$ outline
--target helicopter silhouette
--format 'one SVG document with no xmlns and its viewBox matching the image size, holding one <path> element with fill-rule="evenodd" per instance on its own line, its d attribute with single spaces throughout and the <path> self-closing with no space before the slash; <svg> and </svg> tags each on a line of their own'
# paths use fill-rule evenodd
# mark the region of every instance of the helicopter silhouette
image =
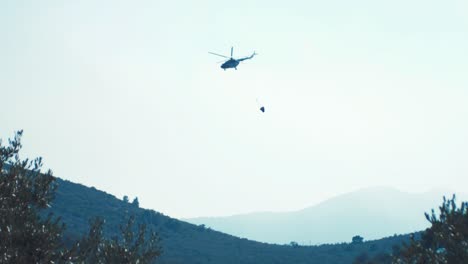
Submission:
<svg viewBox="0 0 468 264">
<path fill-rule="evenodd" d="M 254 52 L 251 56 L 246 57 L 238 59 L 234 59 L 233 56 L 233 47 L 231 47 L 231 57 L 229 57 L 215 53 L 211 52 L 208 52 L 211 54 L 229 59 L 221 65 L 221 68 L 225 70 L 229 68 L 234 68 L 236 71 L 238 66 L 240 62 L 246 60 L 251 59 L 258 54 Z"/>
</svg>

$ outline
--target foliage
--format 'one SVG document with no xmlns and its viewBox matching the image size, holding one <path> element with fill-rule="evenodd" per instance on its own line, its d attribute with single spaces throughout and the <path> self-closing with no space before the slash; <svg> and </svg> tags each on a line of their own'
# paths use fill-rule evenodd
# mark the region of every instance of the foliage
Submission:
<svg viewBox="0 0 468 264">
<path fill-rule="evenodd" d="M 444 196 L 442 205 L 439 208 L 440 214 L 438 217 L 433 209 L 431 215 L 425 214 L 427 220 L 431 223 L 431 227 L 426 230 L 422 235 L 421 239 L 411 239 L 411 243 L 401 250 L 400 254 L 395 257 L 395 263 L 466 263 L 468 259 L 468 202 L 462 202 L 460 207 L 457 206 L 455 195 L 448 201 Z"/>
<path fill-rule="evenodd" d="M 120 235 L 119 226 L 124 225 L 128 215 L 135 215 L 135 224 L 146 224 L 149 229 L 156 230 L 164 243 L 164 253 L 158 259 L 158 263 L 169 264 L 194 264 L 201 263 L 248 264 L 292 263 L 297 264 L 332 263 L 352 263 L 357 256 L 364 252 L 368 252 L 369 258 L 385 253 L 390 253 L 394 244 L 400 244 L 404 241 L 409 241 L 408 236 L 395 236 L 373 241 L 366 241 L 360 244 L 345 243 L 314 246 L 299 245 L 293 248 L 289 243 L 285 245 L 268 244 L 249 240 L 222 233 L 201 225 L 195 225 L 166 216 L 161 213 L 146 209 L 133 207 L 131 203 L 124 203 L 122 199 L 96 189 L 67 181 L 57 179 L 58 186 L 55 200 L 50 209 L 57 215 L 60 215 L 67 226 L 65 233 L 73 241 L 80 237 L 82 233 L 87 232 L 88 223 L 86 219 L 102 216 L 105 220 L 103 228 L 103 237 L 108 238 Z M 353 250 L 347 250 L 348 246 Z"/>
<path fill-rule="evenodd" d="M 444 196 L 442 205 L 439 208 L 439 216 L 432 210 L 430 215 L 425 213 L 426 218 L 432 226 L 419 234 L 411 234 L 409 244 L 403 243 L 403 247 L 396 245 L 393 246 L 392 254 L 379 254 L 371 258 L 365 255 L 360 255 L 355 259 L 354 263 L 362 263 L 371 264 L 375 263 L 416 264 L 430 263 L 439 264 L 452 264 L 467 263 L 468 259 L 468 202 L 462 202 L 460 207 L 457 206 L 455 195 L 448 201 Z"/>
<path fill-rule="evenodd" d="M 2 247 L 0 263 L 50 263 L 53 259 L 55 263 L 126 263 L 133 261 L 143 263 L 157 257 L 158 263 L 174 264 L 179 263 L 190 264 L 203 263 L 244 264 L 283 263 L 307 264 L 314 263 L 350 263 L 360 254 L 367 251 L 369 258 L 389 252 L 393 244 L 400 244 L 408 238 L 404 236 L 396 236 L 374 241 L 368 241 L 358 244 L 345 243 L 329 245 L 292 247 L 262 243 L 236 237 L 218 232 L 207 227 L 197 226 L 172 218 L 151 210 L 145 210 L 92 187 L 88 187 L 50 176 L 43 178 L 45 174 L 36 173 L 30 180 L 44 183 L 35 188 L 25 188 L 21 197 L 35 197 L 32 201 L 38 201 L 35 207 L 30 203 L 26 208 L 36 210 L 30 214 L 47 230 L 56 228 L 56 232 L 46 231 L 42 232 L 52 240 L 38 236 L 36 240 L 32 239 L 34 233 L 18 227 L 19 236 L 28 237 L 26 241 L 9 242 L 18 238 L 11 237 L 11 233 L 4 231 L 7 226 L 12 225 L 8 214 L 0 214 L 2 225 L 0 244 Z M 13 186 L 6 174 L 18 175 L 13 158 L 7 159 L 5 154 L 15 148 L 19 151 L 19 132 L 17 142 L 7 147 L 0 148 L 2 155 L 0 155 L 2 172 L 0 194 L 2 209 L 14 214 L 24 214 L 23 208 L 15 207 L 16 203 L 8 199 L 14 199 L 5 186 Z M 159 257 L 161 250 L 153 233 L 148 234 L 145 230 L 157 230 L 164 242 L 164 254 Z M 36 246 L 40 246 L 39 251 L 25 248 L 24 242 L 31 241 Z M 23 169 L 23 174 L 32 173 L 34 169 L 34 161 L 32 167 Z M 14 254 L 29 256 L 29 259 L 20 259 Z M 90 229 L 88 219 L 94 219 Z M 67 229 L 63 229 L 62 221 L 67 224 Z M 6 256 L 15 256 L 15 258 L 2 259 Z M 60 216 L 60 221 L 51 215 Z M 39 228 L 33 228 L 37 231 L 43 231 Z M 134 232 L 132 236 L 128 235 L 130 231 Z M 37 217 L 38 213 L 44 217 Z M 62 241 L 67 247 L 62 246 Z"/>
<path fill-rule="evenodd" d="M 103 234 L 103 226 L 105 221 L 101 218 L 97 218 L 92 221 L 90 230 L 88 236 L 83 238 L 72 250 L 77 251 L 73 260 L 83 263 L 150 263 L 161 254 L 161 250 L 159 246 L 159 237 L 152 231 L 147 239 L 146 225 L 139 225 L 135 238 L 135 233 L 133 229 L 135 220 L 135 217 L 130 217 L 126 225 L 121 227 L 122 240 L 115 237 L 112 239 L 104 239 Z"/>
<path fill-rule="evenodd" d="M 297 242 L 293 241 L 291 241 L 289 245 L 292 247 L 296 248 L 300 246 L 299 245 Z"/>
<path fill-rule="evenodd" d="M 56 186 L 50 170 L 43 175 L 40 171 L 42 163 L 40 158 L 33 160 L 20 160 L 19 153 L 22 146 L 20 140 L 23 131 L 18 131 L 13 140 L 9 140 L 9 146 L 4 146 L 0 141 L 0 210 L 1 214 L 0 221 L 0 248 L 1 262 L 12 263 L 33 263 L 42 262 L 46 263 L 59 258 L 63 255 L 61 236 L 64 226 L 50 214 L 44 219 L 39 216 L 38 211 L 47 207 L 52 199 Z"/>
<path fill-rule="evenodd" d="M 162 253 L 159 244 L 159 239 L 154 232 L 147 233 L 145 224 L 140 224 L 137 231 L 134 230 L 134 217 L 130 217 L 129 221 L 121 229 L 121 236 L 107 239 L 102 235 L 104 220 L 100 219 L 93 220 L 88 236 L 82 237 L 80 242 L 75 242 L 71 248 L 64 247 L 62 236 L 66 226 L 48 210 L 50 214 L 44 214 L 44 210 L 51 206 L 57 187 L 56 180 L 50 170 L 45 174 L 41 173 L 42 159 L 38 158 L 34 160 L 20 160 L 19 153 L 22 146 L 20 141 L 23 131 L 19 131 L 6 147 L 0 143 L 0 263 L 151 263 Z"/>
<path fill-rule="evenodd" d="M 139 201 L 137 197 L 136 196 L 132 202 L 132 205 L 138 208 L 139 206 Z"/>
<path fill-rule="evenodd" d="M 352 243 L 363 243 L 364 238 L 358 235 L 354 236 L 352 238 Z"/>
</svg>

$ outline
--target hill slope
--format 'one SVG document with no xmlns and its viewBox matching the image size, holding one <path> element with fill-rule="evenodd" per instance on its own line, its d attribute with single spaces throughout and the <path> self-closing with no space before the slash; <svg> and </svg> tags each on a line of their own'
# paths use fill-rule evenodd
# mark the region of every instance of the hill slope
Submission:
<svg viewBox="0 0 468 264">
<path fill-rule="evenodd" d="M 367 252 L 371 255 L 381 252 L 390 252 L 392 245 L 401 243 L 407 237 L 399 236 L 357 244 L 348 244 L 326 245 L 305 247 L 301 246 L 295 247 L 284 245 L 272 245 L 243 239 L 174 219 L 151 210 L 142 209 L 120 200 L 111 195 L 93 188 L 57 179 L 58 188 L 55 199 L 50 210 L 56 215 L 60 216 L 67 226 L 66 239 L 73 241 L 88 231 L 88 220 L 93 217 L 100 216 L 106 220 L 105 231 L 107 236 L 116 235 L 119 225 L 126 221 L 127 217 L 132 214 L 136 215 L 136 221 L 140 223 L 146 223 L 148 227 L 158 231 L 162 238 L 163 254 L 160 263 L 174 264 L 179 263 L 189 264 L 202 263 L 242 263 L 298 263 L 351 263 L 354 258 L 363 252 Z M 278 226 L 279 230 L 284 226 Z M 334 232 L 330 231 L 330 235 Z"/>
<path fill-rule="evenodd" d="M 304 244 L 334 243 L 348 241 L 357 233 L 367 239 L 376 239 L 397 234 L 408 233 L 427 228 L 429 223 L 424 216 L 424 212 L 428 212 L 442 201 L 442 191 L 414 194 L 405 193 L 391 188 L 379 187 L 366 189 L 346 194 L 330 199 L 319 204 L 299 211 L 275 213 L 268 212 L 260 213 L 255 213 L 225 217 L 213 217 L 186 219 L 189 223 L 203 224 L 216 230 L 242 237 L 264 242 L 282 244 L 294 241 Z"/>
</svg>

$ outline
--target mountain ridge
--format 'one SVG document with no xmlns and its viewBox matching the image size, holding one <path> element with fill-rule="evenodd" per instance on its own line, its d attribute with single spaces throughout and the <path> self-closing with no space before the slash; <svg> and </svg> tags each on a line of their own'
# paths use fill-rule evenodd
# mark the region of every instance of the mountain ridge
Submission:
<svg viewBox="0 0 468 264">
<path fill-rule="evenodd" d="M 130 215 L 134 215 L 137 224 L 145 224 L 148 228 L 156 231 L 162 239 L 163 254 L 157 263 L 170 264 L 189 264 L 210 263 L 241 264 L 286 263 L 308 264 L 319 263 L 350 263 L 358 256 L 364 253 L 372 256 L 391 252 L 394 245 L 401 245 L 403 241 L 408 241 L 408 235 L 400 235 L 362 243 L 323 244 L 319 246 L 303 246 L 295 244 L 279 245 L 264 243 L 250 240 L 219 232 L 202 225 L 194 225 L 165 215 L 155 211 L 141 208 L 135 205 L 121 200 L 112 195 L 97 189 L 57 178 L 57 189 L 55 197 L 48 211 L 59 217 L 67 226 L 64 237 L 66 244 L 75 241 L 88 232 L 88 221 L 96 216 L 105 219 L 104 235 L 110 238 L 116 235 L 120 225 L 124 224 Z"/>
<path fill-rule="evenodd" d="M 432 191 L 421 193 L 407 193 L 394 188 L 383 186 L 372 188 L 366 188 L 336 196 L 317 204 L 297 211 L 279 212 L 259 212 L 221 217 L 204 217 L 183 219 L 194 224 L 203 224 L 216 230 L 242 237 L 264 242 L 282 244 L 292 240 L 306 244 L 335 243 L 350 241 L 353 235 L 359 234 L 368 239 L 375 239 L 399 233 L 407 233 L 427 228 L 429 224 L 424 217 L 424 213 L 428 212 L 442 201 L 442 194 L 438 191 Z M 277 230 L 276 226 L 282 226 L 281 230 Z M 324 230 L 334 230 L 333 234 Z"/>
</svg>

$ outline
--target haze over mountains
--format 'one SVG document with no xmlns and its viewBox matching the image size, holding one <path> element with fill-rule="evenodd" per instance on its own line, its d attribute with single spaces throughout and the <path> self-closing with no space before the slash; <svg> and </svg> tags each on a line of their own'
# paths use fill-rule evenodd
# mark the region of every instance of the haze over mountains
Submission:
<svg viewBox="0 0 468 264">
<path fill-rule="evenodd" d="M 89 231 L 89 220 L 95 217 L 103 218 L 105 222 L 103 236 L 110 238 L 118 235 L 119 228 L 131 215 L 135 216 L 136 223 L 146 225 L 149 229 L 157 231 L 162 240 L 163 255 L 156 263 L 167 264 L 197 264 L 201 263 L 226 264 L 250 264 L 293 263 L 297 264 L 350 263 L 361 254 L 366 253 L 371 257 L 376 255 L 391 253 L 394 245 L 399 245 L 408 240 L 408 236 L 394 236 L 373 241 L 366 241 L 362 243 L 347 243 L 331 245 L 309 246 L 289 245 L 273 245 L 240 238 L 213 230 L 202 226 L 198 226 L 181 221 L 151 210 L 141 208 L 136 204 L 123 201 L 109 194 L 99 190 L 57 178 L 58 188 L 54 200 L 45 215 L 50 212 L 59 217 L 66 225 L 64 240 L 66 244 L 77 240 Z"/>
<path fill-rule="evenodd" d="M 366 239 L 374 239 L 423 230 L 430 226 L 423 213 L 428 212 L 433 208 L 441 203 L 444 195 L 451 197 L 453 192 L 441 190 L 436 190 L 424 193 L 407 193 L 388 187 L 375 187 L 361 190 L 341 195 L 325 201 L 319 204 L 298 211 L 288 212 L 263 212 L 223 217 L 205 217 L 184 219 L 193 224 L 202 224 L 219 231 L 241 237 L 263 242 L 283 244 L 294 241 L 304 245 L 329 243 L 350 242 L 353 236 L 359 235 Z"/>
</svg>

